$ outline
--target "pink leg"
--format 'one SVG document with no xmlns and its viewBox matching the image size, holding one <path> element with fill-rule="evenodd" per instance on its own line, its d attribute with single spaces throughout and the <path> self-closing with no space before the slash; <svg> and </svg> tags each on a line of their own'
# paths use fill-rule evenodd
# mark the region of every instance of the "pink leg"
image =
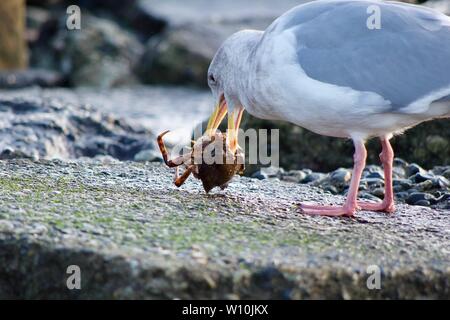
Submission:
<svg viewBox="0 0 450 320">
<path fill-rule="evenodd" d="M 363 169 L 364 169 L 367 155 L 366 149 L 362 140 L 354 140 L 355 149 L 354 160 L 354 166 L 353 173 L 347 198 L 345 204 L 342 206 L 319 206 L 305 205 L 301 204 L 301 209 L 304 213 L 313 215 L 336 216 L 353 216 L 353 215 L 357 208 L 357 197 L 359 186 L 360 181 Z"/>
<path fill-rule="evenodd" d="M 380 155 L 380 159 L 383 165 L 384 170 L 385 182 L 385 195 L 384 199 L 382 203 L 376 203 L 358 202 L 358 206 L 363 210 L 378 211 L 383 211 L 389 213 L 395 212 L 394 199 L 393 187 L 392 176 L 392 170 L 394 154 L 392 147 L 389 141 L 390 137 L 381 137 L 382 151 Z"/>
</svg>

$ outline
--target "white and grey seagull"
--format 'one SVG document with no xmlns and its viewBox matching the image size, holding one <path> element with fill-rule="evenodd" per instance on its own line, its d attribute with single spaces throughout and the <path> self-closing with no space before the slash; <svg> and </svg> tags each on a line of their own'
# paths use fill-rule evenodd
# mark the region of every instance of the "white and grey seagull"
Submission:
<svg viewBox="0 0 450 320">
<path fill-rule="evenodd" d="M 389 212 L 395 212 L 392 182 L 392 167 L 394 154 L 389 141 L 395 135 L 422 122 L 437 118 L 450 117 L 450 18 L 440 13 L 424 7 L 396 2 L 356 0 L 319 0 L 295 7 L 275 20 L 265 31 L 246 30 L 236 33 L 224 42 L 211 63 L 208 74 L 208 83 L 217 101 L 216 109 L 210 119 L 209 129 L 215 129 L 228 112 L 228 130 L 237 130 L 244 109 L 258 118 L 288 121 L 322 135 L 352 139 L 355 148 L 353 173 L 346 201 L 342 206 L 300 205 L 303 213 L 332 216 L 351 216 L 359 209 Z M 381 140 L 382 150 L 380 157 L 385 172 L 385 197 L 382 203 L 359 202 L 357 196 L 361 176 L 366 160 L 365 140 L 376 137 Z M 370 26 L 371 13 L 377 11 L 378 26 Z M 229 144 L 234 151 L 237 147 L 237 134 Z"/>
</svg>

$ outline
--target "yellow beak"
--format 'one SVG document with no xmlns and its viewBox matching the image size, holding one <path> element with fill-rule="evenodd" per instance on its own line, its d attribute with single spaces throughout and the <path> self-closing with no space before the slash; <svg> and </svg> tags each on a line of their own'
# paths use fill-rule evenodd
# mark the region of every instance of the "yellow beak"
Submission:
<svg viewBox="0 0 450 320">
<path fill-rule="evenodd" d="M 214 111 L 210 117 L 206 130 L 206 134 L 210 136 L 212 136 L 216 131 L 220 125 L 224 118 L 227 113 L 227 104 L 224 98 L 222 97 L 219 102 L 216 106 Z"/>
<path fill-rule="evenodd" d="M 243 108 L 239 108 L 228 115 L 228 132 L 227 132 L 230 149 L 234 153 L 236 152 L 238 145 L 238 132 L 242 118 L 243 112 Z M 220 101 L 216 106 L 214 111 L 209 120 L 205 134 L 212 136 L 216 131 L 220 125 L 228 111 L 227 104 L 223 96 Z"/>
</svg>

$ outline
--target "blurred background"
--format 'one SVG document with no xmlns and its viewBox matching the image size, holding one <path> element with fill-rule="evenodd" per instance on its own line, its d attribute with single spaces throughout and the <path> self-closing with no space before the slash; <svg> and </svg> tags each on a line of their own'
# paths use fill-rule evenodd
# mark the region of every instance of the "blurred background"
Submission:
<svg viewBox="0 0 450 320">
<path fill-rule="evenodd" d="M 206 72 L 213 55 L 223 41 L 234 32 L 246 28 L 265 29 L 276 17 L 296 5 L 308 1 L 296 0 L 91 0 L 68 1 L 63 0 L 1 0 L 0 5 L 0 104 L 4 119 L 0 126 L 0 158 L 28 157 L 35 158 L 68 158 L 82 156 L 108 155 L 124 160 L 155 160 L 158 156 L 152 144 L 140 136 L 151 136 L 167 129 L 174 131 L 168 138 L 170 143 L 188 143 L 194 127 L 207 118 L 212 109 L 212 101 L 206 85 Z M 280 128 L 281 166 L 288 169 L 305 168 L 322 171 L 352 166 L 352 144 L 344 140 L 322 137 L 286 123 L 258 120 L 247 115 L 242 126 L 256 128 Z M 450 155 L 450 126 L 447 119 L 419 125 L 406 135 L 393 139 L 398 156 L 426 167 L 449 164 Z M 97 139 L 91 135 L 80 137 L 79 132 L 100 133 L 105 129 L 86 129 L 88 121 L 84 118 L 83 129 L 78 123 L 74 134 L 61 123 L 62 113 L 52 118 L 49 114 L 53 109 L 27 108 L 26 116 L 4 103 L 13 99 L 31 99 L 46 101 L 54 99 L 75 105 L 88 105 L 102 113 L 110 113 L 117 123 L 106 126 L 97 119 L 97 125 L 107 127 L 110 132 Z M 68 30 L 67 22 L 74 17 L 66 9 L 73 4 L 80 6 L 81 29 Z M 406 1 L 421 4 L 450 14 L 450 0 L 431 0 L 427 1 Z M 370 142 L 370 162 L 378 163 L 379 146 L 377 142 Z M 64 146 L 71 143 L 76 146 Z"/>
</svg>

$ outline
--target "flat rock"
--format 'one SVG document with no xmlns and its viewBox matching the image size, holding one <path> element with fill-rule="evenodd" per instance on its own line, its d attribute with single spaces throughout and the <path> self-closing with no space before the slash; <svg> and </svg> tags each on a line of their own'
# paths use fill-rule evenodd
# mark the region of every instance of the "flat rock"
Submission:
<svg viewBox="0 0 450 320">
<path fill-rule="evenodd" d="M 45 98 L 38 94 L 23 94 L 32 91 L 5 91 L 0 97 L 0 159 L 24 158 L 37 159 L 50 159 L 54 158 L 67 159 L 82 157 L 93 157 L 101 155 L 108 155 L 121 160 L 133 159 L 136 154 L 143 150 L 154 149 L 155 139 L 149 130 L 136 126 L 132 126 L 125 120 L 110 113 L 100 111 L 91 105 L 79 103 L 75 104 L 63 99 Z"/>
<path fill-rule="evenodd" d="M 319 189 L 305 185 L 237 177 L 226 190 L 205 195 L 199 182 L 192 178 L 178 190 L 172 183 L 173 172 L 160 164 L 146 164 L 114 161 L 107 163 L 93 160 L 72 162 L 50 161 L 9 160 L 0 162 L 0 298 L 81 298 L 85 299 L 128 298 L 208 299 L 213 298 L 277 299 L 324 298 L 346 299 L 401 298 L 450 298 L 449 284 L 450 272 L 450 212 L 400 204 L 394 215 L 360 211 L 354 219 L 305 216 L 298 211 L 298 202 L 342 203 L 344 198 L 324 193 Z M 67 267 L 75 264 L 81 268 L 81 290 L 67 290 Z M 368 289 L 367 282 L 373 270 L 381 270 L 381 289 Z"/>
<path fill-rule="evenodd" d="M 214 103 L 210 92 L 199 90 L 177 87 L 153 87 L 135 86 L 129 87 L 110 89 L 88 88 L 79 88 L 74 90 L 66 89 L 48 89 L 32 88 L 17 90 L 0 90 L 0 96 L 6 99 L 24 99 L 36 101 L 46 100 L 55 101 L 76 106 L 87 105 L 107 114 L 112 114 L 116 117 L 126 119 L 126 123 L 135 128 L 143 128 L 158 134 L 166 130 L 172 131 L 164 137 L 166 142 L 183 145 L 190 143 L 190 138 L 195 127 L 210 115 L 213 111 Z"/>
</svg>

